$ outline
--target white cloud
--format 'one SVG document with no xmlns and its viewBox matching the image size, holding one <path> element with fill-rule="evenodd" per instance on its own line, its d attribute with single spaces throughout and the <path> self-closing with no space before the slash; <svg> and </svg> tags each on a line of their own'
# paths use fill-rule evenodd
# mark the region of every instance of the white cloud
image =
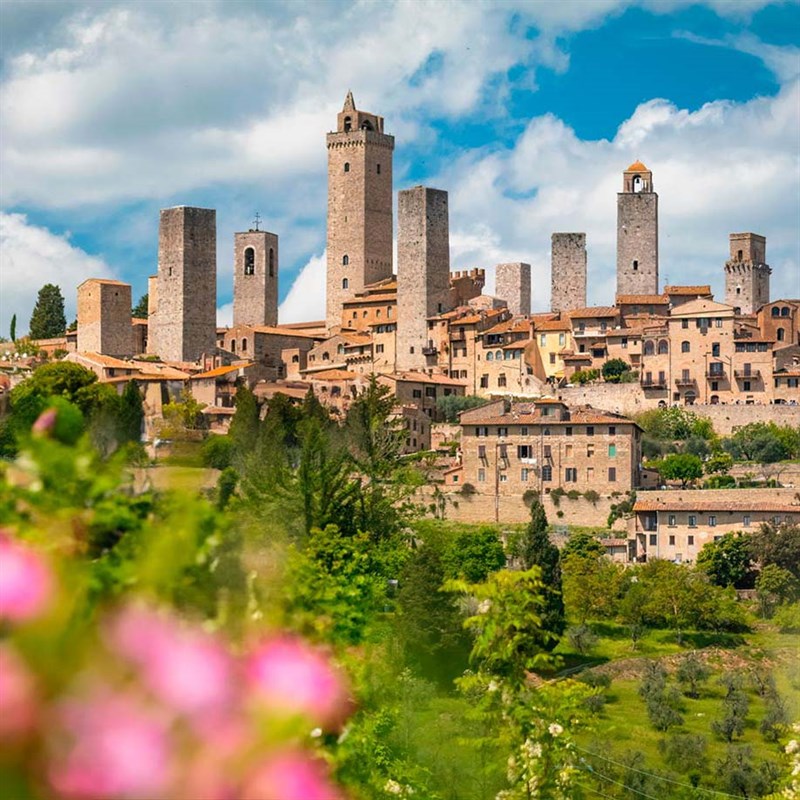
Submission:
<svg viewBox="0 0 800 800">
<path fill-rule="evenodd" d="M 319 256 L 315 255 L 309 261 L 300 271 L 284 301 L 279 308 L 279 322 L 286 323 L 319 320 L 324 320 L 326 316 L 325 305 L 326 251 Z"/>
<path fill-rule="evenodd" d="M 68 321 L 74 319 L 76 311 L 76 287 L 88 277 L 115 277 L 112 269 L 101 259 L 88 254 L 68 241 L 68 236 L 58 236 L 46 228 L 29 224 L 24 214 L 0 212 L 0 323 L 2 334 L 7 336 L 12 315 L 16 313 L 18 336 L 26 332 L 39 288 L 48 282 L 61 286 Z"/>
<path fill-rule="evenodd" d="M 233 303 L 229 303 L 217 308 L 216 323 L 218 327 L 231 327 L 233 323 Z"/>
</svg>

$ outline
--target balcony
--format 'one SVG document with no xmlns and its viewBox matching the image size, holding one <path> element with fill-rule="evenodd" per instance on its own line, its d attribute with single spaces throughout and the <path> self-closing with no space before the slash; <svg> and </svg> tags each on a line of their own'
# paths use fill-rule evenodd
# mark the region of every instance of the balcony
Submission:
<svg viewBox="0 0 800 800">
<path fill-rule="evenodd" d="M 643 380 L 641 384 L 644 389 L 667 389 L 667 383 L 666 378 L 654 378 L 650 380 Z"/>
<path fill-rule="evenodd" d="M 737 380 L 760 380 L 761 376 L 761 372 L 757 369 L 753 370 L 734 370 L 734 375 Z"/>
<path fill-rule="evenodd" d="M 576 338 L 585 337 L 598 338 L 607 336 L 611 329 L 597 328 L 592 329 L 574 329 L 572 332 L 573 337 L 578 337 Z"/>
<path fill-rule="evenodd" d="M 431 344 L 423 347 L 422 350 L 422 354 L 426 356 L 435 356 L 438 351 L 436 347 Z"/>
<path fill-rule="evenodd" d="M 727 372 L 724 370 L 715 370 L 717 371 L 708 370 L 706 373 L 706 377 L 708 380 L 725 381 L 727 378 Z"/>
<path fill-rule="evenodd" d="M 694 378 L 689 376 L 676 377 L 675 382 L 676 386 L 693 386 L 696 382 Z"/>
<path fill-rule="evenodd" d="M 461 341 L 466 341 L 466 332 L 450 331 L 450 340 L 454 342 Z"/>
</svg>

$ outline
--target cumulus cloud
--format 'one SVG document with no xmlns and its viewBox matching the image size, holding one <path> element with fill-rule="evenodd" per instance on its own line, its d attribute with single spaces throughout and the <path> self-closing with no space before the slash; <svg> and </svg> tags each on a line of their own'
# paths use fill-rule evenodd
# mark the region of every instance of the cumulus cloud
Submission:
<svg viewBox="0 0 800 800">
<path fill-rule="evenodd" d="M 48 282 L 61 286 L 68 321 L 74 318 L 76 311 L 76 287 L 88 277 L 115 277 L 112 269 L 100 258 L 91 255 L 70 243 L 68 237 L 56 235 L 46 228 L 30 224 L 24 214 L 12 213 L 0 213 L 0 263 L 3 267 L 0 282 L 0 331 L 6 336 L 13 313 L 17 315 L 17 331 L 20 336 L 26 332 L 39 288 Z"/>
<path fill-rule="evenodd" d="M 325 306 L 326 251 L 319 256 L 315 255 L 309 261 L 300 271 L 289 292 L 279 308 L 279 322 L 286 323 L 319 320 L 324 320 L 326 315 Z"/>
</svg>

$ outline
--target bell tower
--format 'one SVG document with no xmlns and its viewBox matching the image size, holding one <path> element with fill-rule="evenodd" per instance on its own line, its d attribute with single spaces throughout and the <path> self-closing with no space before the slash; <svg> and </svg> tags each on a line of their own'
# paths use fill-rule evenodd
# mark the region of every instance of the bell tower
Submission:
<svg viewBox="0 0 800 800">
<path fill-rule="evenodd" d="M 394 137 L 384 133 L 384 118 L 356 109 L 352 92 L 348 92 L 342 111 L 337 115 L 337 130 L 327 134 L 328 172 L 326 322 L 329 329 L 341 325 L 343 303 L 369 284 L 391 277 L 393 273 L 392 254 L 393 235 L 392 172 Z"/>
<path fill-rule="evenodd" d="M 652 172 L 640 161 L 636 161 L 623 172 L 623 190 L 618 196 L 617 241 L 617 295 L 653 295 L 659 292 L 658 265 L 658 197 L 653 188 Z"/>
</svg>

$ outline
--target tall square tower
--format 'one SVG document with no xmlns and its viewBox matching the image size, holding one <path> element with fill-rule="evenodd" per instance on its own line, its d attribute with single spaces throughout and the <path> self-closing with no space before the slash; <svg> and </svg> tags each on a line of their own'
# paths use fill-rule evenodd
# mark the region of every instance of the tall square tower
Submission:
<svg viewBox="0 0 800 800">
<path fill-rule="evenodd" d="M 234 292 L 233 325 L 264 326 L 276 326 L 278 321 L 278 234 L 255 230 L 244 232 L 234 233 Z"/>
<path fill-rule="evenodd" d="M 523 262 L 496 264 L 496 284 L 495 295 L 499 298 L 505 300 L 511 313 L 515 315 L 529 315 L 531 308 L 531 265 Z"/>
<path fill-rule="evenodd" d="M 587 263 L 586 234 L 581 232 L 573 233 L 553 233 L 551 239 L 551 310 L 559 312 L 586 307 L 587 287 Z"/>
<path fill-rule="evenodd" d="M 78 286 L 77 311 L 77 351 L 82 352 L 94 352 L 117 357 L 128 357 L 134 354 L 134 342 L 131 313 L 132 305 L 131 285 L 120 281 L 101 279 L 87 279 Z"/>
<path fill-rule="evenodd" d="M 391 277 L 393 225 L 392 214 L 392 167 L 394 136 L 384 134 L 384 119 L 356 109 L 352 94 L 348 92 L 342 112 L 338 115 L 336 132 L 327 133 L 328 172 L 327 259 L 326 312 L 327 326 L 331 328 L 341 324 L 343 303 L 369 284 Z"/>
<path fill-rule="evenodd" d="M 425 350 L 429 349 L 428 317 L 450 310 L 450 277 L 448 195 L 446 191 L 419 186 L 398 193 L 398 251 L 396 365 L 398 370 L 420 370 L 427 366 L 427 356 Z"/>
<path fill-rule="evenodd" d="M 771 269 L 766 262 L 766 238 L 753 233 L 733 233 L 729 235 L 730 245 L 730 257 L 725 266 L 725 303 L 734 307 L 741 314 L 753 314 L 763 305 L 769 302 Z"/>
<path fill-rule="evenodd" d="M 618 194 L 617 238 L 617 294 L 657 294 L 659 285 L 658 272 L 658 197 L 653 188 L 652 173 L 641 161 L 636 161 L 623 172 L 623 191 Z"/>
<path fill-rule="evenodd" d="M 150 318 L 150 350 L 168 361 L 197 361 L 203 353 L 213 353 L 216 347 L 216 211 L 211 209 L 181 206 L 160 210 L 157 296 L 154 321 Z"/>
</svg>

